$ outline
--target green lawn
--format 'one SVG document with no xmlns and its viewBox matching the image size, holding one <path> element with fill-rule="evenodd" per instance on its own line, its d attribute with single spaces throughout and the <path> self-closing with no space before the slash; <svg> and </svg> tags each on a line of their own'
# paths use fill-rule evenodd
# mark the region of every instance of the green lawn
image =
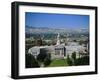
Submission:
<svg viewBox="0 0 100 81">
<path fill-rule="evenodd" d="M 54 59 L 56 60 L 51 60 L 53 61 L 49 64 L 51 65 L 48 65 L 48 67 L 52 67 L 63 66 L 68 66 L 67 61 L 66 59 Z"/>
</svg>

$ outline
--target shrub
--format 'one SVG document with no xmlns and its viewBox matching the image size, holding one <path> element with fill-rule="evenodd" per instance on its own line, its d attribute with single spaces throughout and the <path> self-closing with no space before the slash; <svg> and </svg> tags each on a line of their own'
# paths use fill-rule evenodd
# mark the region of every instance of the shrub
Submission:
<svg viewBox="0 0 100 81">
<path fill-rule="evenodd" d="M 34 57 L 34 56 L 30 54 L 26 54 L 25 59 L 25 64 L 26 62 L 25 67 L 28 68 L 32 68 L 39 67 L 38 63 Z"/>
</svg>

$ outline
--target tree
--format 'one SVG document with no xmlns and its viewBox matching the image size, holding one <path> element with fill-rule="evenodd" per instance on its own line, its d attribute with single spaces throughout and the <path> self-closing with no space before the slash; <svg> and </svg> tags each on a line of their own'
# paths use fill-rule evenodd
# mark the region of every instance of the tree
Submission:
<svg viewBox="0 0 100 81">
<path fill-rule="evenodd" d="M 76 57 L 76 52 L 73 52 L 71 57 L 72 57 L 73 64 L 75 65 Z"/>
<path fill-rule="evenodd" d="M 38 63 L 41 67 L 48 66 L 51 62 L 51 54 L 47 53 L 45 49 L 44 51 L 42 48 L 41 54 L 38 55 L 37 58 Z M 41 65 L 42 65 L 43 66 L 41 66 Z"/>
<path fill-rule="evenodd" d="M 36 46 L 41 46 L 42 44 L 42 39 L 40 37 L 39 39 L 35 39 L 35 42 Z"/>
<path fill-rule="evenodd" d="M 44 54 L 39 54 L 37 57 L 37 61 L 41 68 L 41 65 L 43 65 L 43 63 L 46 57 L 46 56 L 45 52 Z"/>
<path fill-rule="evenodd" d="M 69 66 L 72 66 L 72 61 L 69 57 L 69 55 L 67 55 L 67 62 Z"/>
<path fill-rule="evenodd" d="M 40 49 L 40 53 L 37 57 L 37 61 L 40 66 L 40 67 L 44 67 L 44 62 L 47 56 L 47 50 L 45 49 Z"/>
<path fill-rule="evenodd" d="M 25 63 L 26 68 L 32 68 L 39 67 L 38 63 L 34 57 L 34 56 L 30 54 L 26 54 L 25 59 L 25 61 L 26 65 Z"/>
<path fill-rule="evenodd" d="M 76 65 L 89 65 L 89 56 L 84 56 L 86 57 L 83 57 L 76 59 L 76 63 L 75 61 Z"/>
<path fill-rule="evenodd" d="M 48 54 L 44 61 L 44 65 L 47 66 L 51 63 L 51 54 Z"/>
<path fill-rule="evenodd" d="M 73 52 L 72 55 L 72 59 L 75 60 L 76 60 L 76 52 Z"/>
<path fill-rule="evenodd" d="M 39 46 L 43 45 L 43 41 L 41 37 L 41 35 L 39 35 L 35 37 L 35 46 Z"/>
</svg>

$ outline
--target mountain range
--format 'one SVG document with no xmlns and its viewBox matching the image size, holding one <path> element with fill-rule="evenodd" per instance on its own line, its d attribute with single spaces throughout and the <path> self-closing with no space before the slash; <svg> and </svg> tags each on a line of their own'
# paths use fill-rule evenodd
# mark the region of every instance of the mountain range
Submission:
<svg viewBox="0 0 100 81">
<path fill-rule="evenodd" d="M 89 29 L 84 28 L 76 29 L 72 29 L 65 27 L 67 28 L 54 28 L 40 27 L 36 27 L 26 26 L 25 29 L 25 33 L 28 34 L 39 34 L 43 33 L 41 34 L 46 33 L 51 33 L 55 34 L 60 33 L 72 33 L 72 34 L 76 33 L 80 34 L 81 33 L 89 33 Z"/>
</svg>

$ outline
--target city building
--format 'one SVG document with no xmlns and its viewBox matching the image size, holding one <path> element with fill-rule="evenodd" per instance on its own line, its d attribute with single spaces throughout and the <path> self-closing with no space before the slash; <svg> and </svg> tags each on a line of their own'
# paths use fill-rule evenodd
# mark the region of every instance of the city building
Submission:
<svg viewBox="0 0 100 81">
<path fill-rule="evenodd" d="M 60 35 L 58 32 L 56 45 L 46 46 L 35 46 L 29 49 L 28 52 L 30 54 L 32 54 L 36 59 L 38 55 L 43 53 L 48 54 L 52 55 L 51 56 L 51 59 L 63 59 L 67 58 L 68 55 L 71 59 L 71 57 L 72 53 L 75 52 L 76 52 L 76 58 L 79 58 L 83 55 L 80 55 L 80 52 L 85 53 L 85 51 L 87 48 L 81 45 L 80 45 L 76 42 L 68 42 L 66 46 L 65 44 L 60 42 L 61 38 L 60 40 Z"/>
</svg>

